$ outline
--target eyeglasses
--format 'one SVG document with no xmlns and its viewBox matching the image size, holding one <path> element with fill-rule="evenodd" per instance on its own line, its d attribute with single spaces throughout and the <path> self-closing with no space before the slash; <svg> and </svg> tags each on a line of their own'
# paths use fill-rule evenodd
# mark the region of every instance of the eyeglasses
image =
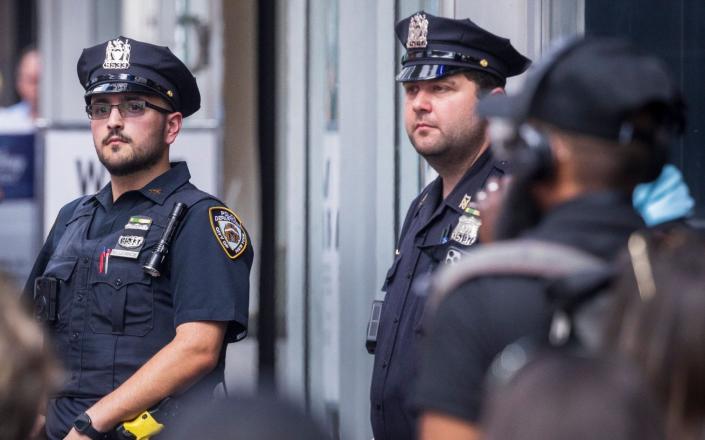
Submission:
<svg viewBox="0 0 705 440">
<path fill-rule="evenodd" d="M 110 116 L 113 107 L 117 107 L 122 117 L 135 117 L 143 115 L 147 107 L 165 114 L 172 113 L 172 111 L 155 105 L 143 100 L 128 100 L 117 104 L 101 103 L 97 103 L 86 105 L 86 112 L 90 120 L 96 120 L 105 119 Z"/>
</svg>

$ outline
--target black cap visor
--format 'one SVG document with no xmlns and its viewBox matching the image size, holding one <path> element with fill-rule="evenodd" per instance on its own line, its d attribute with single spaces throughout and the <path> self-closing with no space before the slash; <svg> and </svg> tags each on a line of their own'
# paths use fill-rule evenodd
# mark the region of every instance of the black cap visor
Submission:
<svg viewBox="0 0 705 440">
<path fill-rule="evenodd" d="M 174 93 L 167 90 L 152 81 L 148 79 L 128 74 L 122 74 L 118 75 L 103 75 L 98 77 L 88 86 L 84 98 L 88 105 L 91 96 L 99 94 L 124 93 L 130 92 L 154 95 L 164 98 L 170 105 L 174 109 L 178 108 L 175 99 Z"/>
<path fill-rule="evenodd" d="M 397 82 L 405 82 L 429 80 L 436 79 L 459 72 L 469 70 L 467 67 L 442 64 L 418 64 L 414 65 L 408 65 L 402 68 L 396 79 Z"/>
</svg>

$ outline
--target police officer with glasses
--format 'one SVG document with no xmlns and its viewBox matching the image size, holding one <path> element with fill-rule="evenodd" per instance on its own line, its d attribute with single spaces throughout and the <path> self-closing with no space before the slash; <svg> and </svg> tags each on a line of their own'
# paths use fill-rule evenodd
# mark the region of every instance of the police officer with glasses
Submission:
<svg viewBox="0 0 705 440">
<path fill-rule="evenodd" d="M 110 174 L 110 182 L 98 192 L 75 200 L 63 206 L 37 259 L 24 293 L 34 301 L 36 316 L 46 324 L 48 339 L 65 370 L 65 381 L 46 407 L 46 434 L 49 439 L 115 438 L 115 428 L 169 398 L 180 400 L 209 400 L 216 385 L 223 380 L 226 344 L 243 338 L 247 330 L 250 270 L 254 253 L 247 233 L 238 216 L 215 197 L 197 189 L 191 182 L 187 163 L 169 161 L 170 145 L 177 140 L 184 119 L 200 109 L 200 93 L 193 74 L 169 49 L 122 36 L 83 50 L 77 65 L 78 78 L 85 91 L 86 108 L 97 156 Z"/>
</svg>

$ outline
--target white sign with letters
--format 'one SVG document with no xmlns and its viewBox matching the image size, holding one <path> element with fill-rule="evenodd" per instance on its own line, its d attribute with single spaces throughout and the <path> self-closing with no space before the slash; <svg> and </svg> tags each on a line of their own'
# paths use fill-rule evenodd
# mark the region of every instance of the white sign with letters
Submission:
<svg viewBox="0 0 705 440">
<path fill-rule="evenodd" d="M 49 129 L 44 132 L 43 197 L 44 214 L 43 219 L 43 237 L 47 236 L 61 207 L 67 203 L 83 195 L 97 193 L 109 180 L 109 174 L 99 161 L 96 154 L 90 130 L 80 129 Z M 192 129 L 184 128 L 171 148 L 170 155 L 171 161 L 186 161 L 191 175 L 191 182 L 200 189 L 217 196 L 220 173 L 218 157 L 218 129 Z"/>
</svg>

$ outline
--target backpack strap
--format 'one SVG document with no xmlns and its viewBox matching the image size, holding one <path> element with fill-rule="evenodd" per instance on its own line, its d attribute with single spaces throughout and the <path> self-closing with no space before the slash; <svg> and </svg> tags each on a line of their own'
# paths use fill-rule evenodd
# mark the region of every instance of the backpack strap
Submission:
<svg viewBox="0 0 705 440">
<path fill-rule="evenodd" d="M 444 267 L 435 275 L 427 308 L 433 313 L 446 296 L 470 280 L 491 276 L 519 276 L 546 279 L 557 279 L 583 272 L 601 271 L 607 263 L 599 258 L 586 252 L 570 246 L 532 239 L 517 239 L 479 247 L 471 251 L 455 265 Z"/>
</svg>

